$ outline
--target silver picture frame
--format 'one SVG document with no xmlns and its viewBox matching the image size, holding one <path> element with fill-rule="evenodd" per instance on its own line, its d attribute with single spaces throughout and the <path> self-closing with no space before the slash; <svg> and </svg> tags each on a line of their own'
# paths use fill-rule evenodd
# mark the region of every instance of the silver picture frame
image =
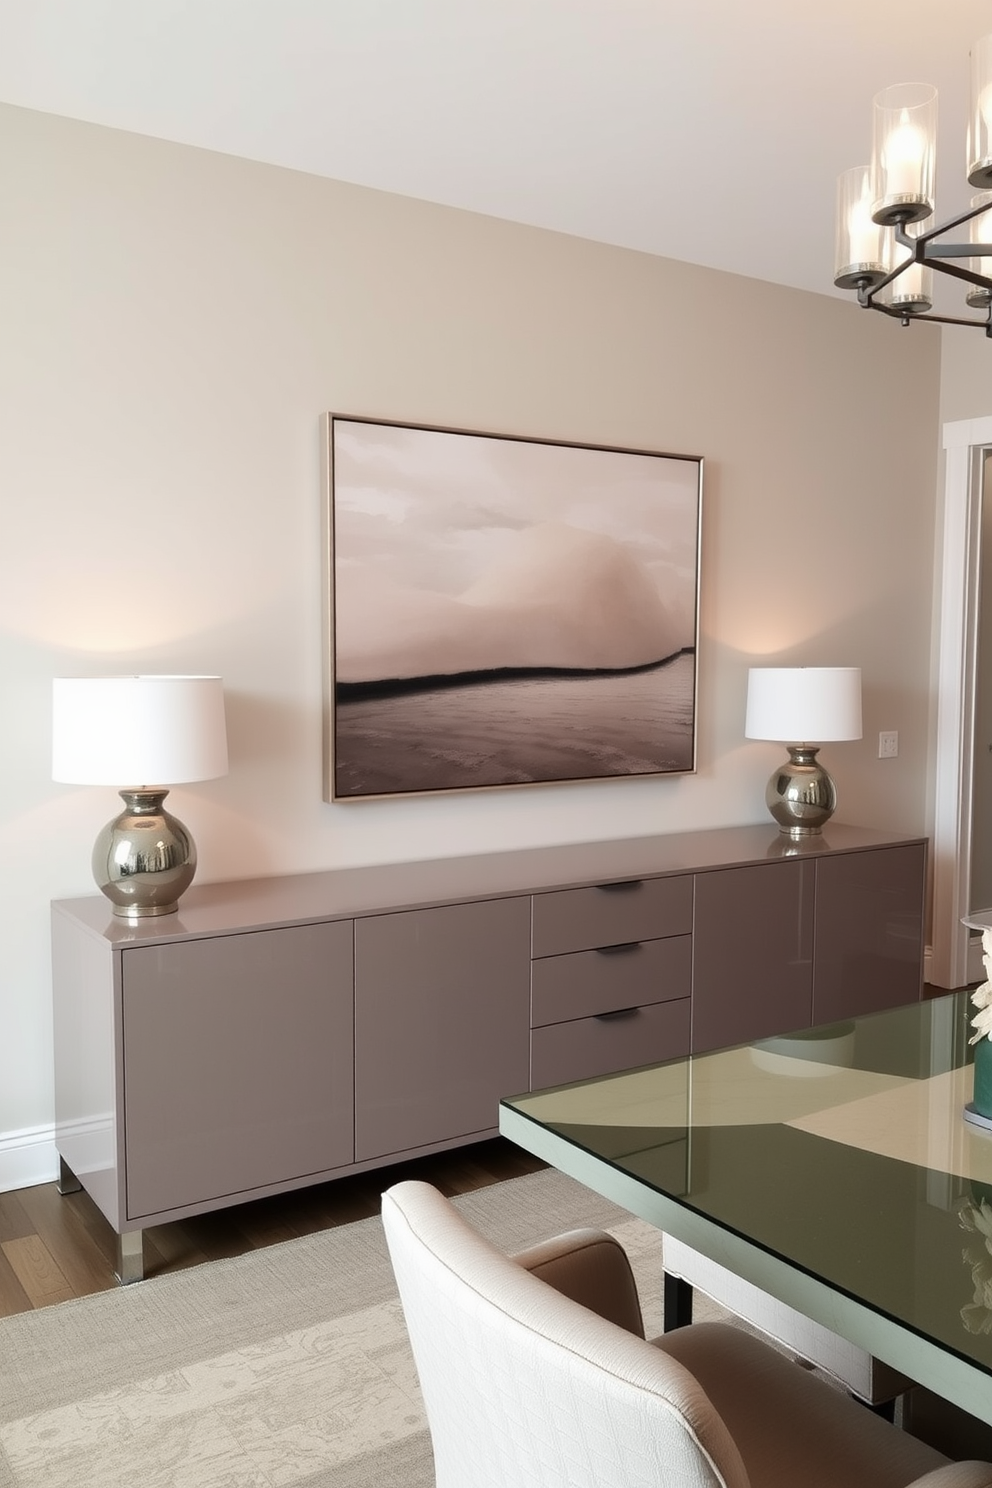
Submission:
<svg viewBox="0 0 992 1488">
<path fill-rule="evenodd" d="M 647 776 L 681 775 L 695 771 L 703 459 L 695 456 L 428 426 L 331 413 L 324 418 L 324 796 L 334 802 Z"/>
</svg>

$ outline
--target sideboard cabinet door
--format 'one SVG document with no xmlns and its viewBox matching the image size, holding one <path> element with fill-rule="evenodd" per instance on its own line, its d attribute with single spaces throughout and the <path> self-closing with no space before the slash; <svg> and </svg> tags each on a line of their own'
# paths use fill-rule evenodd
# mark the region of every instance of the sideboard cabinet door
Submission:
<svg viewBox="0 0 992 1488">
<path fill-rule="evenodd" d="M 794 859 L 696 874 L 693 938 L 692 1050 L 698 1052 L 770 1036 L 807 1026 L 811 1021 L 814 883 L 815 863 Z"/>
<path fill-rule="evenodd" d="M 353 1162 L 353 1065 L 352 924 L 344 921 L 129 948 L 123 952 L 123 1023 L 127 1217 L 132 1220 L 333 1169 Z"/>
<path fill-rule="evenodd" d="M 497 1128 L 499 1098 L 528 1088 L 529 1062 L 530 899 L 525 897 L 466 903 L 362 918 L 356 921 L 356 1159 L 360 1162 L 464 1136 L 492 1134 Z"/>
<path fill-rule="evenodd" d="M 824 857 L 816 863 L 816 937 L 813 984 L 813 1022 L 823 1023 L 918 1001 L 922 993 L 923 915 L 925 884 L 925 846 L 909 844 Z"/>
</svg>

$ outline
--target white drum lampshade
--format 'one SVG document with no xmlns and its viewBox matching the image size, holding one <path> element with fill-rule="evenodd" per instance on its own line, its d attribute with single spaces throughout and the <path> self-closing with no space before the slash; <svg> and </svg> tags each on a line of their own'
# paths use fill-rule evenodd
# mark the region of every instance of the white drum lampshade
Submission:
<svg viewBox="0 0 992 1488">
<path fill-rule="evenodd" d="M 114 913 L 131 919 L 175 912 L 179 898 L 194 878 L 196 862 L 195 845 L 186 827 L 162 808 L 169 786 L 214 778 L 227 773 L 228 763 L 223 687 L 220 676 L 140 676 L 56 678 L 53 683 L 53 779 L 67 783 L 116 786 L 126 809 L 100 833 L 93 851 L 93 872 L 100 889 L 112 901 Z"/>
<path fill-rule="evenodd" d="M 828 773 L 816 758 L 820 744 L 862 738 L 861 669 L 856 667 L 794 668 L 749 668 L 745 734 L 746 738 L 779 741 L 788 747 L 790 758 L 771 775 L 766 791 L 766 802 L 781 831 L 794 838 L 819 833 L 836 808 L 836 789 Z"/>
</svg>

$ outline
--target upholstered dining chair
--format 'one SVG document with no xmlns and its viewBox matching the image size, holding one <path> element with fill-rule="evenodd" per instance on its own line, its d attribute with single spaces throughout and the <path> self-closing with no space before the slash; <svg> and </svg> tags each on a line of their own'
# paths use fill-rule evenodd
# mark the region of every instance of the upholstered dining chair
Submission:
<svg viewBox="0 0 992 1488">
<path fill-rule="evenodd" d="M 426 1183 L 407 1181 L 384 1193 L 381 1215 L 431 1430 L 437 1488 L 881 1488 L 992 1488 L 992 1464 L 953 1463 L 802 1368 L 760 1339 L 731 1324 L 702 1322 L 679 1329 L 653 1344 L 645 1341 L 634 1277 L 622 1247 L 610 1236 L 593 1230 L 573 1231 L 510 1259 L 484 1240 L 439 1192 Z"/>
</svg>

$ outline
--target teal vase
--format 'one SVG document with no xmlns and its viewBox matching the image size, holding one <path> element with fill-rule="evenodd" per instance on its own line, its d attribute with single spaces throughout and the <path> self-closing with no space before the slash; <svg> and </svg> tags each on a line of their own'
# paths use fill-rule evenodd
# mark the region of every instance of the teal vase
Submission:
<svg viewBox="0 0 992 1488">
<path fill-rule="evenodd" d="M 992 1041 L 987 1037 L 982 1036 L 975 1045 L 973 1106 L 976 1112 L 984 1118 L 992 1120 Z"/>
</svg>

